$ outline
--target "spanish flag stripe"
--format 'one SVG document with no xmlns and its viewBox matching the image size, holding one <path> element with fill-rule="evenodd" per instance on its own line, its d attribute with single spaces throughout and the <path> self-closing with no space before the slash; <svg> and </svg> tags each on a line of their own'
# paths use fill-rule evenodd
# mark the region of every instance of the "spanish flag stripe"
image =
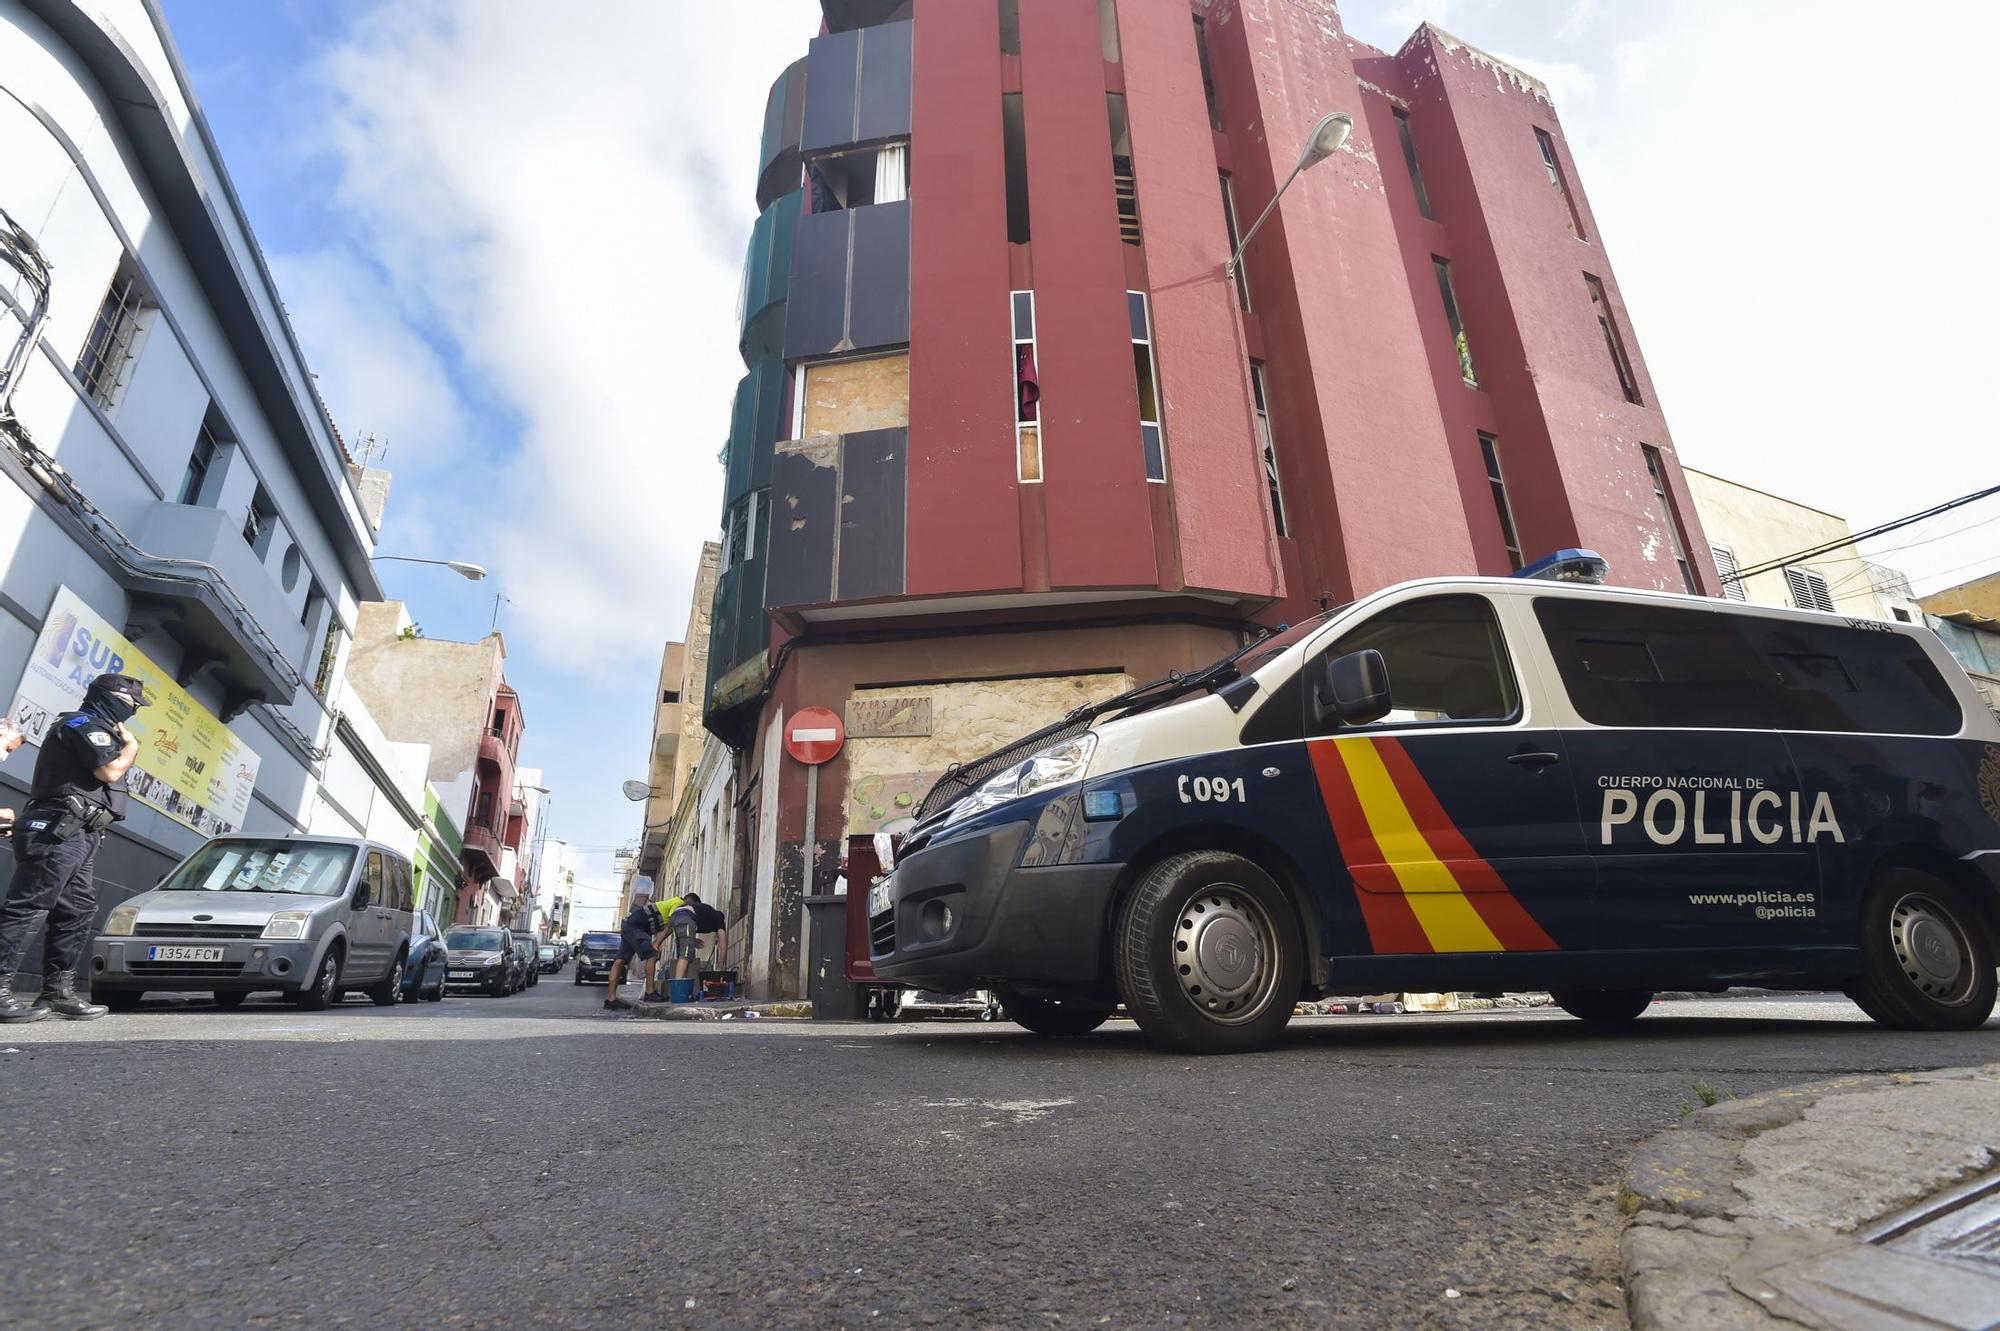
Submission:
<svg viewBox="0 0 2000 1331">
<path fill-rule="evenodd" d="M 1447 865 L 1437 856 L 1414 821 L 1386 767 L 1375 743 L 1365 736 L 1335 742 L 1378 846 L 1399 880 L 1409 905 L 1436 952 L 1483 952 L 1504 950 L 1501 943 L 1468 899 Z"/>
<path fill-rule="evenodd" d="M 1382 858 L 1343 763 L 1330 741 L 1307 745 L 1325 806 L 1357 890 L 1356 897 L 1373 952 L 1380 954 L 1427 953 L 1433 949 L 1394 876 Z"/>
<path fill-rule="evenodd" d="M 1403 746 L 1394 738 L 1384 737 L 1374 742 L 1387 772 L 1428 843 L 1444 858 L 1457 882 L 1461 885 L 1476 909 L 1506 950 L 1550 950 L 1558 947 L 1506 887 L 1499 875 L 1475 850 L 1451 820 Z"/>
</svg>

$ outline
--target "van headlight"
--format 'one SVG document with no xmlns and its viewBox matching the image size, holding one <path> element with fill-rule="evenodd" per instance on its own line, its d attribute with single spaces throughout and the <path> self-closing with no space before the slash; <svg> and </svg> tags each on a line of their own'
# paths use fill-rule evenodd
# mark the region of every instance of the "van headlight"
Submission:
<svg viewBox="0 0 2000 1331">
<path fill-rule="evenodd" d="M 278 911 L 271 916 L 262 934 L 262 938 L 276 940 L 295 940 L 304 938 L 306 925 L 313 913 L 303 910 Z"/>
<path fill-rule="evenodd" d="M 130 936 L 134 935 L 138 912 L 137 906 L 127 904 L 115 907 L 109 914 L 102 932 L 107 936 Z"/>
<path fill-rule="evenodd" d="M 989 778 L 952 807 L 942 825 L 947 826 L 1003 804 L 1078 782 L 1082 779 L 1097 740 L 1095 732 L 1085 732 L 1040 750 Z"/>
</svg>

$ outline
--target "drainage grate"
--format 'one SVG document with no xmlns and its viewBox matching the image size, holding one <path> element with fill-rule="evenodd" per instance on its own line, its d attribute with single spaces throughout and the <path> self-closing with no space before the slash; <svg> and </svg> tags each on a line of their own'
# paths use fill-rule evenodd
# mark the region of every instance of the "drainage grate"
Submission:
<svg viewBox="0 0 2000 1331">
<path fill-rule="evenodd" d="M 1989 1274 L 2000 1275 L 2000 1173 L 1985 1175 L 1953 1189 L 1875 1229 L 1866 1236 L 1870 1242 L 1917 1255 L 1969 1265 Z"/>
</svg>

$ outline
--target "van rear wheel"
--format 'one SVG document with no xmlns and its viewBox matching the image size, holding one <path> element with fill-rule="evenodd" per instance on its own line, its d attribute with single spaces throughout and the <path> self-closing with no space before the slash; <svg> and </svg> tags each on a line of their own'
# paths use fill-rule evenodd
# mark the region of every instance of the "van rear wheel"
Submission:
<svg viewBox="0 0 2000 1331">
<path fill-rule="evenodd" d="M 1968 1030 L 1984 1025 L 1997 1001 L 1995 944 L 1964 893 L 1953 884 L 1917 869 L 1891 869 L 1877 876 L 1862 904 L 1860 946 L 1863 970 L 1847 992 L 1871 1018 L 1892 1028 L 1911 1030 Z"/>
<path fill-rule="evenodd" d="M 1554 990 L 1551 995 L 1557 1005 L 1574 1017 L 1589 1024 L 1608 1027 L 1629 1025 L 1645 1012 L 1654 997 L 1653 991 L 1633 990 Z"/>
<path fill-rule="evenodd" d="M 1114 970 L 1125 1005 L 1150 1038 L 1166 1047 L 1196 1053 L 1246 1052 L 1271 1044 L 1289 1021 L 1302 983 L 1303 949 L 1292 906 L 1274 880 L 1252 861 L 1222 851 L 1195 851 L 1173 856 L 1150 869 L 1123 903 L 1113 941 Z"/>
</svg>

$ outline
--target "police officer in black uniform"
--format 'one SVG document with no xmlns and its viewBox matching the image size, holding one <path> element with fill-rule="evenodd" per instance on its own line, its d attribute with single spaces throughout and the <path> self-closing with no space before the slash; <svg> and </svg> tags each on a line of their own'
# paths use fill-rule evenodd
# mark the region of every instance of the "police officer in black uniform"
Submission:
<svg viewBox="0 0 2000 1331">
<path fill-rule="evenodd" d="M 33 775 L 30 797 L 11 830 L 17 871 L 0 912 L 0 1022 L 35 1021 L 52 1014 L 81 1019 L 100 1017 L 107 1009 L 76 996 L 73 971 L 95 920 L 94 857 L 107 828 L 122 817 L 122 782 L 138 754 L 139 743 L 125 724 L 147 702 L 142 681 L 122 674 L 104 674 L 90 682 L 81 710 L 60 715 L 45 735 Z M 35 1004 L 23 1003 L 12 991 L 13 976 L 37 915 L 45 914 L 43 989 Z"/>
</svg>

